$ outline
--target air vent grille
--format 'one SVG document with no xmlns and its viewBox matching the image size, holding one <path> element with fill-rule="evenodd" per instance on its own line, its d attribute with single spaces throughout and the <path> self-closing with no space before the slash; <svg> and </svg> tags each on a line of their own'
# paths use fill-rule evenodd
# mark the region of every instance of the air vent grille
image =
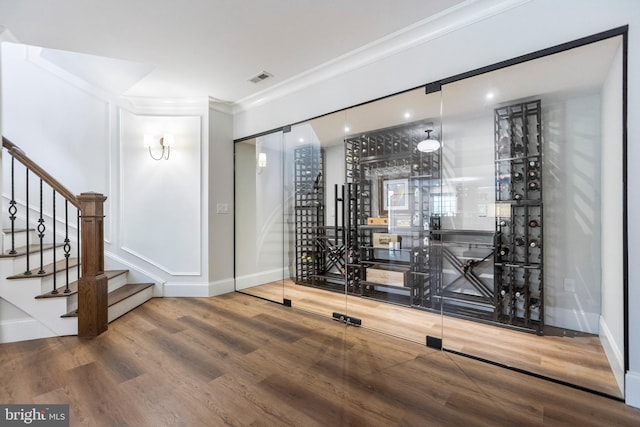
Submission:
<svg viewBox="0 0 640 427">
<path fill-rule="evenodd" d="M 263 71 L 248 80 L 253 83 L 258 83 L 263 81 L 271 77 L 273 77 L 273 75 L 265 71 Z"/>
</svg>

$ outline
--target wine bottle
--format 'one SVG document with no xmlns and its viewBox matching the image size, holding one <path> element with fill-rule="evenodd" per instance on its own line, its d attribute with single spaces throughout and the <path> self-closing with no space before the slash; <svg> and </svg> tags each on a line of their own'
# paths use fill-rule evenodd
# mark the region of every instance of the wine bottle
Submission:
<svg viewBox="0 0 640 427">
<path fill-rule="evenodd" d="M 529 242 L 529 246 L 532 248 L 540 247 L 539 246 L 539 242 L 535 239 L 531 239 Z"/>
<path fill-rule="evenodd" d="M 515 238 L 515 245 L 518 246 L 524 246 L 525 242 L 523 238 L 522 237 L 519 237 Z"/>
<path fill-rule="evenodd" d="M 530 228 L 535 228 L 539 226 L 539 224 L 537 220 L 533 219 L 534 220 L 530 220 L 528 224 Z"/>
<path fill-rule="evenodd" d="M 534 191 L 539 189 L 539 184 L 537 182 L 533 181 L 530 181 L 528 185 L 529 190 L 534 190 Z"/>
<path fill-rule="evenodd" d="M 519 182 L 522 181 L 523 177 L 523 174 L 519 172 L 515 172 L 512 176 L 512 177 L 515 182 Z"/>
<path fill-rule="evenodd" d="M 519 193 L 515 193 L 513 196 L 513 198 L 514 200 L 519 201 L 523 199 L 523 196 L 520 194 Z"/>
</svg>

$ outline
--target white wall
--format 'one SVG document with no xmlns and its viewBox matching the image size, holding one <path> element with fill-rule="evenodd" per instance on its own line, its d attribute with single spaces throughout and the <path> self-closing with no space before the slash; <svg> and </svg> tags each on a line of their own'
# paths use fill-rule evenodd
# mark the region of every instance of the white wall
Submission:
<svg viewBox="0 0 640 427">
<path fill-rule="evenodd" d="M 172 276 L 198 276 L 202 274 L 200 254 L 201 242 L 200 228 L 201 222 L 201 170 L 200 166 L 201 136 L 201 116 L 155 116 L 137 115 L 122 109 L 120 120 L 121 128 L 120 142 L 121 160 L 119 198 L 123 221 L 119 230 L 121 248 L 143 259 Z M 142 143 L 145 134 L 161 135 L 167 132 L 175 135 L 175 146 L 171 147 L 170 160 L 153 160 Z M 162 152 L 152 146 L 156 158 Z"/>
<path fill-rule="evenodd" d="M 209 143 L 207 148 L 208 158 L 208 180 L 208 185 L 204 187 L 204 196 L 208 203 L 209 225 L 201 230 L 201 236 L 208 236 L 208 249 L 209 277 L 211 290 L 210 295 L 216 295 L 234 290 L 233 276 L 234 272 L 234 254 L 233 250 L 234 242 L 234 217 L 235 209 L 234 204 L 233 187 L 219 184 L 233 182 L 234 176 L 234 163 L 227 160 L 233 157 L 233 142 L 232 135 L 233 119 L 232 114 L 222 106 L 211 103 L 209 117 Z"/>
<path fill-rule="evenodd" d="M 602 264 L 601 284 L 602 282 L 601 299 L 600 337 L 619 385 L 623 388 L 624 380 L 624 317 L 619 302 L 623 300 L 623 272 L 622 267 L 623 249 L 619 243 L 623 237 L 622 223 L 623 215 L 622 205 L 623 195 L 620 185 L 622 178 L 622 146 L 618 143 L 622 138 L 622 78 L 622 46 L 618 51 L 602 90 L 602 135 L 601 158 L 602 171 L 601 194 L 601 222 L 602 239 L 601 244 Z"/>
<path fill-rule="evenodd" d="M 74 193 L 93 191 L 104 193 L 108 197 L 105 208 L 106 268 L 129 268 L 131 281 L 154 281 L 157 285 L 154 295 L 191 296 L 207 296 L 232 290 L 232 268 L 228 258 L 232 239 L 232 226 L 222 226 L 224 239 L 215 239 L 216 256 L 228 257 L 214 279 L 209 278 L 210 259 L 209 228 L 209 168 L 216 166 L 219 173 L 213 177 L 232 183 L 231 142 L 231 117 L 214 116 L 215 143 L 227 148 L 209 162 L 209 144 L 202 144 L 209 139 L 209 103 L 207 98 L 178 100 L 148 99 L 122 99 L 48 63 L 38 55 L 38 49 L 19 45 L 3 44 L 3 83 L 4 122 L 11 124 L 5 127 L 5 135 L 22 148 L 32 158 Z M 143 133 L 157 134 L 169 130 L 177 136 L 169 161 L 153 161 L 142 144 Z M 232 187 L 221 186 L 217 193 L 222 201 L 231 205 L 225 218 L 228 224 L 232 221 Z M 7 175 L 9 168 L 4 165 L 3 174 Z"/>
<path fill-rule="evenodd" d="M 4 105 L 3 116 L 3 134 L 21 148 L 31 158 L 75 194 L 90 191 L 109 194 L 109 172 L 108 153 L 110 129 L 109 102 L 49 72 L 29 59 L 29 49 L 23 45 L 7 43 L 3 45 L 2 101 Z M 83 117 L 73 122 L 72 117 Z"/>
<path fill-rule="evenodd" d="M 545 324 L 596 334 L 599 329 L 601 290 L 601 274 L 600 270 L 601 250 L 600 184 L 601 116 L 600 93 L 542 98 L 543 160 L 542 171 L 543 185 L 544 218 Z M 622 298 L 617 301 L 619 311 L 622 306 Z M 614 245 L 621 246 L 621 240 Z"/>
<path fill-rule="evenodd" d="M 490 231 L 495 230 L 495 219 L 493 205 L 495 198 L 494 184 L 495 180 L 493 122 L 493 111 L 485 109 L 484 114 L 479 115 L 453 116 L 444 116 L 442 120 L 442 189 L 442 193 L 454 193 L 457 197 L 457 215 L 453 217 L 442 217 L 441 222 L 441 228 L 446 229 L 486 230 Z M 443 99 L 445 110 L 448 102 L 445 88 Z"/>
<path fill-rule="evenodd" d="M 277 98 L 236 114 L 234 121 L 234 137 L 238 138 L 258 132 L 319 115 L 372 99 L 443 78 L 624 25 L 629 25 L 628 88 L 628 118 L 640 117 L 640 89 L 637 77 L 640 70 L 640 2 L 630 0 L 585 2 L 580 0 L 536 0 L 523 3 L 500 13 L 445 33 L 391 54 L 385 52 L 377 56 L 373 55 L 345 72 L 301 87 L 298 91 Z M 630 372 L 626 378 L 626 402 L 640 408 L 640 311 L 633 309 L 640 298 L 640 265 L 631 263 L 629 271 L 629 336 Z M 640 120 L 628 120 L 628 165 L 640 164 Z M 629 224 L 629 259 L 634 260 L 640 253 L 640 223 L 632 220 Z M 629 218 L 640 216 L 640 199 L 629 196 Z M 628 182 L 640 182 L 640 168 L 629 168 Z"/>
</svg>

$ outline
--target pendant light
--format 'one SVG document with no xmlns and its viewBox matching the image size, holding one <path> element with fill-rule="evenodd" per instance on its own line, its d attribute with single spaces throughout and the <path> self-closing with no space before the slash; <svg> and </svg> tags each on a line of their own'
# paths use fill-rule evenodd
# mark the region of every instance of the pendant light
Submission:
<svg viewBox="0 0 640 427">
<path fill-rule="evenodd" d="M 434 129 L 430 129 L 425 131 L 427 134 L 427 138 L 419 142 L 417 146 L 418 151 L 427 153 L 437 151 L 440 147 L 440 143 L 437 139 L 433 138 L 430 134 Z"/>
</svg>

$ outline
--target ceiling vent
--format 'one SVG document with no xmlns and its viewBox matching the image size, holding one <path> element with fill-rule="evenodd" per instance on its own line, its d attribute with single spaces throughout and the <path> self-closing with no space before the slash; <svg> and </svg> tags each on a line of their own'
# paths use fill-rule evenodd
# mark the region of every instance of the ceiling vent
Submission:
<svg viewBox="0 0 640 427">
<path fill-rule="evenodd" d="M 261 72 L 248 80 L 253 83 L 258 83 L 263 81 L 271 77 L 273 77 L 273 75 L 265 71 L 263 71 Z"/>
</svg>

